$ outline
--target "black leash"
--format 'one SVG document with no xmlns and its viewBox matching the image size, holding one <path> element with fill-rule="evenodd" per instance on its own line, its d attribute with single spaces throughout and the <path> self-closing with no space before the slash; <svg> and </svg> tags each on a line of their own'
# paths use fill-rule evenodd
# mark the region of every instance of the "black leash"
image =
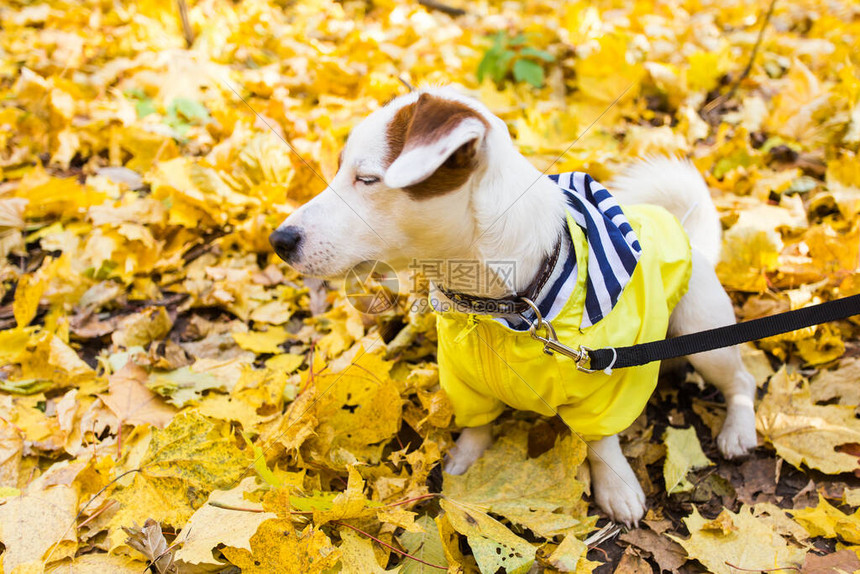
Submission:
<svg viewBox="0 0 860 574">
<path fill-rule="evenodd" d="M 613 369 L 637 366 L 653 362 L 699 353 L 761 339 L 820 324 L 846 318 L 860 314 L 860 294 L 766 317 L 669 339 L 617 348 L 605 348 L 587 351 L 589 360 L 588 369 L 598 371 L 609 367 Z"/>
</svg>

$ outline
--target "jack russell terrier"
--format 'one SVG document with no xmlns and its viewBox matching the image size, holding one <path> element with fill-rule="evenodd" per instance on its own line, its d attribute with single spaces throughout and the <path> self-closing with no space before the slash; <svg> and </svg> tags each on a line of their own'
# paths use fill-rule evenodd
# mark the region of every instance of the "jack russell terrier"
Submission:
<svg viewBox="0 0 860 574">
<path fill-rule="evenodd" d="M 714 271 L 720 248 L 722 230 L 705 182 L 689 161 L 668 158 L 645 160 L 632 166 L 610 186 L 612 193 L 581 172 L 544 177 L 514 146 L 505 123 L 480 103 L 449 88 L 433 88 L 402 95 L 371 114 L 353 130 L 342 153 L 340 168 L 328 188 L 288 217 L 270 236 L 275 252 L 300 273 L 319 278 L 339 278 L 359 262 L 378 259 L 400 269 L 423 262 L 476 261 L 490 280 L 468 289 L 452 287 L 448 273 L 431 276 L 431 301 L 437 314 L 439 381 L 453 402 L 456 423 L 464 429 L 449 454 L 445 469 L 450 474 L 463 474 L 492 443 L 491 423 L 507 406 L 559 417 L 586 442 L 594 499 L 612 520 L 633 526 L 645 513 L 646 498 L 616 438 L 641 413 L 657 383 L 659 364 L 583 374 L 569 357 L 546 354 L 528 332 L 538 313 L 552 324 L 561 342 L 574 347 L 624 346 L 734 324 L 734 310 Z M 753 378 L 744 367 L 739 350 L 734 346 L 687 357 L 697 371 L 724 394 L 728 414 L 716 442 L 726 458 L 742 457 L 756 446 Z M 513 262 L 514 273 L 498 273 L 498 261 Z"/>
</svg>

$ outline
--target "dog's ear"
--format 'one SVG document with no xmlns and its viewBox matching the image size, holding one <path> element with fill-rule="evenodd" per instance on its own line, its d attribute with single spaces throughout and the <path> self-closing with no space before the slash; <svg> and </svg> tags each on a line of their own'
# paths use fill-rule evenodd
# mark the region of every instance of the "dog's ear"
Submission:
<svg viewBox="0 0 860 574">
<path fill-rule="evenodd" d="M 384 184 L 391 188 L 408 188 L 427 180 L 437 172 L 440 186 L 449 188 L 457 181 L 457 188 L 465 182 L 475 165 L 476 154 L 488 128 L 488 124 L 477 111 L 462 103 L 422 93 L 416 102 L 400 109 L 389 125 L 388 134 L 390 164 L 384 176 Z M 440 189 L 427 191 L 444 191 Z"/>
</svg>

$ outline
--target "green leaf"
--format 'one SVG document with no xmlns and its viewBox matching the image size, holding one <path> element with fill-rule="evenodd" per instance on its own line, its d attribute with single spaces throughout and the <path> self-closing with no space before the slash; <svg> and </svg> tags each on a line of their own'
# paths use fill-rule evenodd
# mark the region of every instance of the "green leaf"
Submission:
<svg viewBox="0 0 860 574">
<path fill-rule="evenodd" d="M 694 428 L 680 429 L 668 427 L 664 436 L 664 440 L 667 450 L 666 459 L 664 465 L 664 476 L 667 493 L 672 494 L 691 490 L 693 486 L 686 478 L 687 473 L 692 470 L 700 469 L 713 464 L 703 452 Z"/>
<path fill-rule="evenodd" d="M 489 49 L 484 55 L 478 66 L 476 74 L 479 82 L 483 82 L 484 78 L 488 76 L 495 76 L 492 72 L 497 56 Z"/>
<path fill-rule="evenodd" d="M 153 113 L 157 113 L 157 109 L 152 99 L 146 98 L 147 99 L 142 99 L 135 102 L 135 110 L 138 118 L 143 118 Z"/>
<path fill-rule="evenodd" d="M 176 98 L 171 104 L 177 115 L 182 117 L 191 122 L 204 123 L 208 122 L 211 118 L 208 111 L 204 105 L 197 101 L 186 98 Z"/>
<path fill-rule="evenodd" d="M 269 485 L 275 488 L 282 488 L 284 485 L 284 481 L 279 478 L 272 470 L 268 468 L 265 457 L 265 452 L 259 445 L 252 445 L 254 460 L 253 464 L 259 478 Z M 246 436 L 245 438 L 247 443 L 251 445 L 251 442 Z"/>
<path fill-rule="evenodd" d="M 508 43 L 508 36 L 503 31 L 499 31 L 492 36 L 493 40 L 493 46 L 491 49 L 498 51 L 502 51 L 507 47 Z"/>
<path fill-rule="evenodd" d="M 520 33 L 513 37 L 509 39 L 509 45 L 514 46 L 522 46 L 528 42 L 528 38 L 524 33 Z"/>
<path fill-rule="evenodd" d="M 509 63 L 516 54 L 510 50 L 506 50 L 498 56 L 493 69 L 493 79 L 497 84 L 501 84 L 505 79 L 509 72 Z"/>
<path fill-rule="evenodd" d="M 520 54 L 523 56 L 529 56 L 537 58 L 547 62 L 555 62 L 555 56 L 547 51 L 541 50 L 536 49 L 531 47 L 526 47 L 520 50 Z"/>
<path fill-rule="evenodd" d="M 537 88 L 542 87 L 544 82 L 544 70 L 539 64 L 531 60 L 519 59 L 514 63 L 513 70 L 513 74 L 515 81 L 520 82 L 524 81 L 529 84 Z"/>
</svg>

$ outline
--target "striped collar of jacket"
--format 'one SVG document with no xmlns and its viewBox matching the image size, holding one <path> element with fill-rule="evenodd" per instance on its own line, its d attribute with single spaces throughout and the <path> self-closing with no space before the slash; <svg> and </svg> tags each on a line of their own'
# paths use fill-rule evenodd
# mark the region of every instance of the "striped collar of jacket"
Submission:
<svg viewBox="0 0 860 574">
<path fill-rule="evenodd" d="M 584 172 L 570 172 L 547 176 L 560 187 L 567 200 L 567 211 L 578 226 L 582 229 L 587 240 L 588 253 L 586 294 L 581 329 L 595 324 L 605 317 L 615 305 L 634 272 L 641 255 L 641 248 L 635 232 L 614 197 L 600 184 Z M 543 317 L 550 320 L 557 316 L 572 294 L 577 282 L 578 272 L 574 247 L 564 221 L 562 253 L 551 276 L 536 303 Z M 500 322 L 516 330 L 526 330 L 534 317 L 530 311 L 523 320 L 499 318 Z"/>
</svg>

